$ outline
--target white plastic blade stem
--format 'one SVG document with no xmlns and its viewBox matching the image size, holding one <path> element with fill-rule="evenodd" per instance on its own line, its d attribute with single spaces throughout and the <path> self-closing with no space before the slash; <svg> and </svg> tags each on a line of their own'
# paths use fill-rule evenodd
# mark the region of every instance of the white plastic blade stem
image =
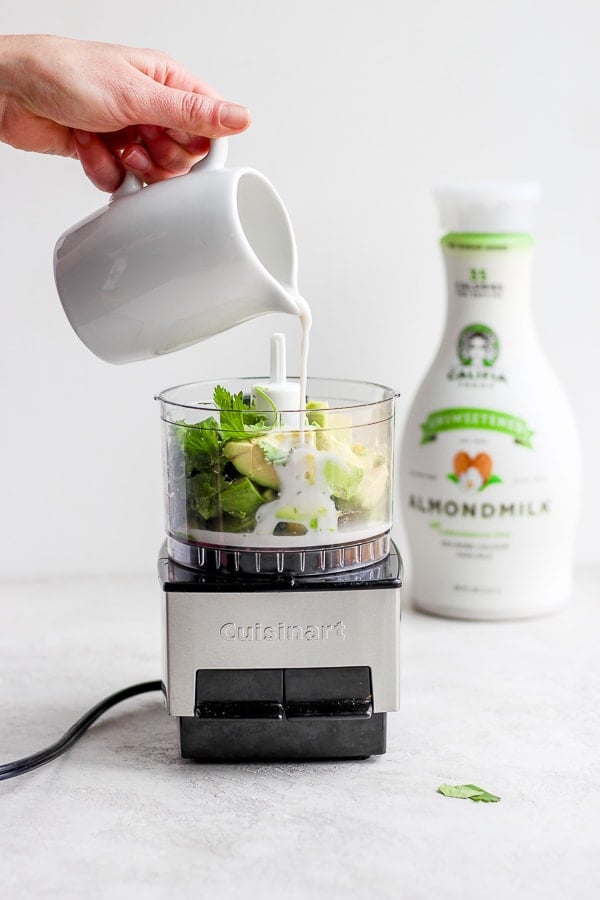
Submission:
<svg viewBox="0 0 600 900">
<path fill-rule="evenodd" d="M 276 333 L 271 336 L 270 349 L 270 379 L 272 384 L 284 384 L 286 381 L 286 342 L 284 333 Z"/>
</svg>

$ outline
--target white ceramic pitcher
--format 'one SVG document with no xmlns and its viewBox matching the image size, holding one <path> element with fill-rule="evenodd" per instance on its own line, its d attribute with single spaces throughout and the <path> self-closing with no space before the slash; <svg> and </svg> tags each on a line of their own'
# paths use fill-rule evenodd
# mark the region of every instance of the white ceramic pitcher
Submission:
<svg viewBox="0 0 600 900">
<path fill-rule="evenodd" d="M 197 163 L 187 175 L 143 187 L 137 178 L 129 174 L 107 205 L 66 231 L 58 240 L 54 255 L 55 280 L 61 303 L 76 334 L 97 356 L 111 363 L 126 363 L 178 350 L 266 312 L 297 313 L 297 253 L 289 215 L 274 188 L 259 172 L 248 168 L 226 168 L 227 140 L 213 140 L 208 157 Z"/>
</svg>

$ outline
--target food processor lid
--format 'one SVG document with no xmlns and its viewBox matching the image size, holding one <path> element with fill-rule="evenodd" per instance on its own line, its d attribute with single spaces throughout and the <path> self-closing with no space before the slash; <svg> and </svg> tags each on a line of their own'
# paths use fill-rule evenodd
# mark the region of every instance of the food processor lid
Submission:
<svg viewBox="0 0 600 900">
<path fill-rule="evenodd" d="M 535 182 L 473 182 L 437 186 L 433 192 L 439 210 L 440 224 L 444 232 L 465 233 L 527 233 L 533 230 L 535 209 L 541 195 L 541 186 Z"/>
</svg>

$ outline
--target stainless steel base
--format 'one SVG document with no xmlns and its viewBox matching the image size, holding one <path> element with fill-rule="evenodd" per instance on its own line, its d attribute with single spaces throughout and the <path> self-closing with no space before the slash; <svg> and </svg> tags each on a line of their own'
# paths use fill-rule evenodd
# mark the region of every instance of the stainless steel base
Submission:
<svg viewBox="0 0 600 900">
<path fill-rule="evenodd" d="M 375 565 L 344 574 L 298 578 L 290 575 L 244 578 L 186 570 L 164 556 L 159 565 L 163 594 L 164 679 L 168 713 L 181 719 L 182 755 L 201 759 L 350 758 L 385 752 L 385 713 L 399 708 L 399 645 L 401 561 L 393 545 L 389 558 Z"/>
</svg>

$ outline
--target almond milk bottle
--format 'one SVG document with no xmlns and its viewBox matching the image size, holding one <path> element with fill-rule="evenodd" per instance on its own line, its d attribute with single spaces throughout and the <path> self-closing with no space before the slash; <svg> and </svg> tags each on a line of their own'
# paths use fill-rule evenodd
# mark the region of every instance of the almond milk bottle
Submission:
<svg viewBox="0 0 600 900">
<path fill-rule="evenodd" d="M 445 235 L 442 240 L 447 276 L 448 306 L 446 326 L 439 351 L 418 392 L 405 427 L 401 456 L 401 501 L 412 562 L 412 597 L 418 608 L 436 614 L 469 619 L 498 619 L 546 614 L 565 605 L 571 590 L 571 572 L 580 479 L 580 460 L 575 426 L 565 395 L 541 351 L 531 313 L 532 213 L 539 192 L 536 184 L 497 185 L 485 184 L 438 190 L 437 199 Z"/>
</svg>

